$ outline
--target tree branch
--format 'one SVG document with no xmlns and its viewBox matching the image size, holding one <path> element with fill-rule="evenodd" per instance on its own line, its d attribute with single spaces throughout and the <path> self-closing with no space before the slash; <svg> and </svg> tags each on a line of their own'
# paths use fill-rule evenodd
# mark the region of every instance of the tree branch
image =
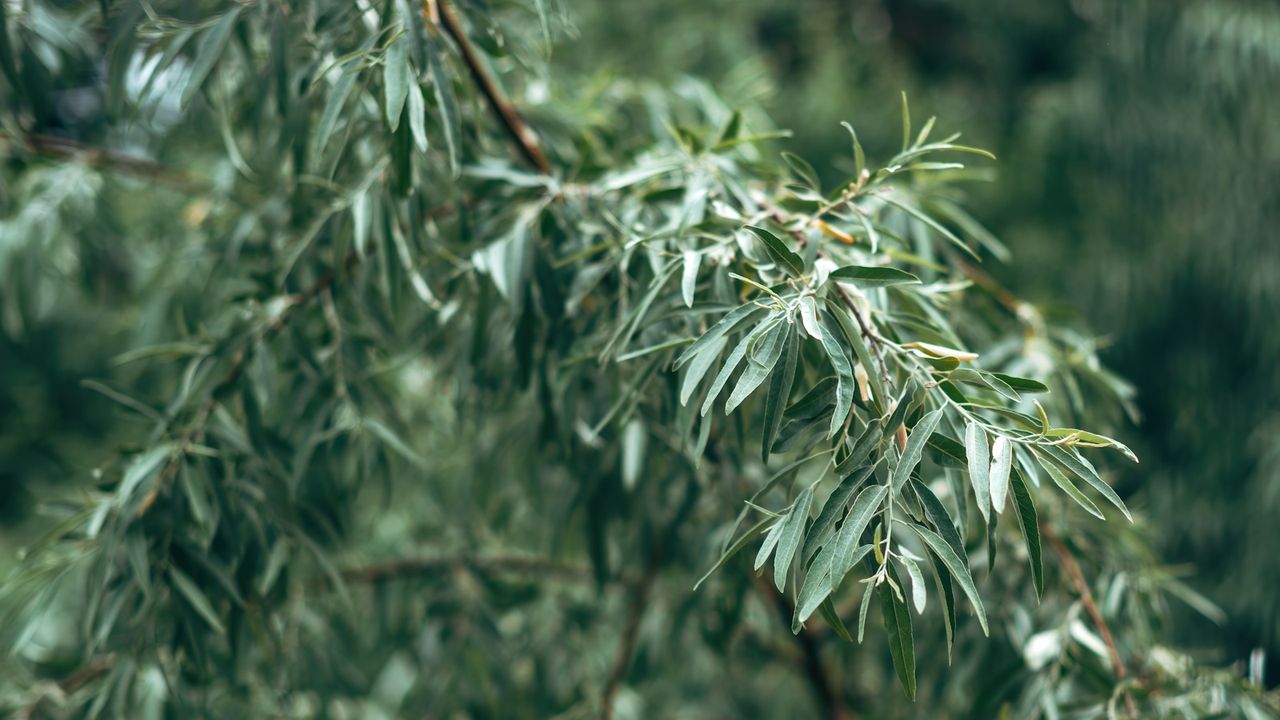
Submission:
<svg viewBox="0 0 1280 720">
<path fill-rule="evenodd" d="M 423 0 L 423 9 L 429 25 L 439 25 L 449 35 L 457 46 L 464 62 L 473 80 L 523 157 L 541 173 L 550 175 L 552 169 L 541 149 L 536 135 L 501 92 L 482 64 L 479 57 L 467 37 L 464 27 L 445 0 Z"/>
<path fill-rule="evenodd" d="M 802 628 L 801 632 L 794 636 L 795 643 L 800 651 L 804 674 L 812 688 L 822 710 L 823 717 L 833 720 L 855 720 L 856 716 L 844 703 L 834 681 L 830 677 L 822 661 L 817 639 L 807 628 Z M 774 588 L 767 579 L 757 574 L 754 579 L 758 587 L 776 608 L 785 628 L 789 629 L 795 609 L 789 598 Z"/>
<path fill-rule="evenodd" d="M 639 628 L 649 603 L 649 598 L 658 573 L 658 562 L 650 562 L 643 575 L 632 586 L 631 600 L 629 604 L 618 649 L 602 693 L 601 720 L 612 720 L 614 699 L 626 675 L 634 655 Z"/>
<path fill-rule="evenodd" d="M 79 161 L 94 166 L 102 166 L 155 182 L 178 186 L 184 190 L 208 190 L 211 186 L 209 181 L 182 170 L 159 163 L 150 159 L 86 144 L 70 138 L 39 134 L 17 135 L 0 131 L 0 137 L 6 138 L 15 145 L 34 154 L 62 159 Z"/>
<path fill-rule="evenodd" d="M 587 577 L 587 568 L 539 557 L 514 555 L 485 557 L 465 556 L 450 556 L 423 558 L 404 558 L 343 569 L 339 574 L 345 581 L 375 584 L 435 574 L 456 568 L 465 568 L 479 572 L 530 574 L 577 580 Z"/>
<path fill-rule="evenodd" d="M 1088 584 L 1079 566 L 1071 552 L 1061 541 L 1046 522 L 1040 525 L 1042 536 L 1049 541 L 1058 555 L 1086 611 L 1090 616 L 1106 647 L 1118 682 L 1123 682 L 1127 676 L 1127 671 L 1119 652 L 1108 624 L 1103 617 L 1094 599 Z M 1126 705 L 1130 715 L 1136 716 L 1136 708 L 1132 698 L 1126 691 L 1125 695 Z"/>
</svg>

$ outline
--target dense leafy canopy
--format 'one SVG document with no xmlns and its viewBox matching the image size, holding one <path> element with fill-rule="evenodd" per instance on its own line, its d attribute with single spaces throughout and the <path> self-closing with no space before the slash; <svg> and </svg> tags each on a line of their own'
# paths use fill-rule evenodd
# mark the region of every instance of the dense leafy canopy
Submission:
<svg viewBox="0 0 1280 720">
<path fill-rule="evenodd" d="M 1113 462 L 1138 459 L 1121 441 L 1061 417 L 1107 418 L 1130 402 L 1130 386 L 1101 366 L 1088 339 L 1010 294 L 982 268 L 1009 251 L 963 208 L 962 188 L 994 159 L 915 117 L 902 97 L 900 142 L 877 162 L 848 125 L 847 177 L 833 183 L 787 147 L 756 106 L 727 103 L 692 79 L 670 87 L 559 75 L 549 50 L 568 22 L 551 4 L 309 0 L 295 3 L 48 3 L 0 4 L 1 121 L 8 150 L 0 238 L 5 333 L 20 338 L 62 303 L 106 302 L 130 344 L 88 386 L 118 404 L 119 453 L 94 470 L 93 482 L 48 504 L 47 530 L 4 586 L 5 643 L 14 649 L 0 685 L 0 704 L 19 713 L 61 715 L 550 715 L 782 712 L 796 696 L 836 718 L 855 707 L 892 717 L 909 700 L 980 716 L 997 712 L 1267 717 L 1276 704 L 1236 673 L 1206 670 L 1158 644 L 1158 619 L 1169 596 L 1218 612 L 1153 562 L 1126 503 L 1106 480 Z M 1115 559 L 1093 588 L 1078 564 L 1103 545 Z M 733 674 L 762 681 L 745 690 L 719 678 L 739 646 L 750 650 Z M 906 693 L 874 692 L 892 677 Z"/>
</svg>

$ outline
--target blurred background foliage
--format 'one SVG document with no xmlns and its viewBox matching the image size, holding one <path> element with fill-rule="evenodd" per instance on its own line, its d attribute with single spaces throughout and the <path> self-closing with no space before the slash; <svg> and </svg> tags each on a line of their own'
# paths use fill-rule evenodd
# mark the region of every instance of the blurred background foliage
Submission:
<svg viewBox="0 0 1280 720">
<path fill-rule="evenodd" d="M 852 170 L 841 120 L 854 121 L 872 158 L 886 158 L 898 144 L 898 91 L 999 157 L 989 183 L 970 189 L 969 206 L 1013 251 L 1011 263 L 994 271 L 1023 297 L 1077 308 L 1106 362 L 1137 387 L 1131 417 L 1113 417 L 1143 464 L 1118 468 L 1117 488 L 1142 515 L 1162 561 L 1185 569 L 1184 581 L 1228 611 L 1221 627 L 1176 604 L 1166 631 L 1208 663 L 1236 662 L 1265 647 L 1273 686 L 1280 661 L 1280 383 L 1280 339 L 1273 312 L 1280 304 L 1280 246 L 1272 236 L 1280 215 L 1280 6 L 1243 0 L 988 0 L 795 0 L 783 3 L 754 0 L 561 0 L 551 65 L 527 67 L 560 96 L 592 97 L 592 89 L 620 77 L 697 94 L 701 77 L 731 106 L 764 110 L 747 125 L 791 129 L 787 148 L 809 159 L 825 179 L 841 178 Z M 21 174 L 23 187 L 0 184 L 0 504 L 0 572 L 17 563 L 16 551 L 46 529 L 39 499 L 86 487 L 118 449 L 143 446 L 146 427 L 120 412 L 110 389 L 127 387 L 140 397 L 166 397 L 176 379 L 121 354 L 171 339 L 188 317 L 208 318 L 225 299 L 203 285 L 210 263 L 199 227 L 209 208 L 193 203 L 180 187 L 61 165 Z M 370 684 L 380 705 L 429 707 L 433 693 L 451 694 L 478 716 L 495 716 L 510 704 L 544 711 L 569 705 L 579 679 L 562 668 L 582 666 L 600 674 L 612 662 L 617 630 L 601 620 L 627 614 L 625 595 L 599 596 L 585 566 L 540 568 L 567 580 L 550 589 L 459 565 L 457 579 L 421 605 L 377 585 L 375 633 L 358 614 L 348 625 L 319 622 L 339 613 L 303 617 L 297 644 L 315 653 L 314 667 L 287 669 L 362 697 Z M 530 549 L 556 543 L 546 517 L 561 517 L 572 480 L 550 472 L 537 476 L 547 505 L 531 508 L 501 480 L 538 474 L 520 462 L 540 440 L 511 413 L 511 426 L 493 426 L 462 398 L 443 393 L 408 409 L 412 426 L 434 428 L 415 440 L 416 451 L 433 458 L 435 477 L 467 477 L 426 497 L 387 484 L 384 504 L 364 506 L 334 532 L 370 538 L 358 551 L 363 558 L 394 558 L 408 544 L 467 547 L 479 539 L 523 538 Z M 660 580 L 655 616 L 641 626 L 633 676 L 642 680 L 676 657 L 687 664 L 683 685 L 665 676 L 666 699 L 619 694 L 619 715 L 678 716 L 686 700 L 709 693 L 735 716 L 767 716 L 811 702 L 810 694 L 773 668 L 708 653 L 707 647 L 763 656 L 780 652 L 775 636 L 751 631 L 730 643 L 729 618 L 747 617 L 747 627 L 767 627 L 769 608 L 727 591 L 700 605 L 683 592 L 705 568 L 692 562 Z M 86 64 L 49 76 L 52 102 L 37 109 L 43 132 L 95 139 L 116 111 L 77 89 L 100 70 Z M 1020 666 L 1016 653 L 969 638 L 966 651 L 986 656 L 921 693 L 962 704 L 975 669 Z M 860 667 L 850 693 L 865 700 L 883 698 L 892 676 L 881 666 Z M 442 669 L 433 686 L 412 685 L 413 658 L 433 658 Z M 160 105 L 137 125 L 137 135 L 176 123 L 177 109 Z M 435 369 L 409 363 L 398 380 L 423 387 Z M 519 660 L 484 681 L 495 649 Z M 170 135 L 174 143 L 218 130 L 198 123 Z M 457 516 L 488 517 L 488 528 L 458 528 Z M 223 163 L 208 182 L 229 186 L 234 169 Z M 557 117 L 534 109 L 529 120 L 553 126 Z M 971 716 L 988 718 L 996 709 L 978 704 Z M 1030 635 L 1030 618 L 1008 619 Z M 914 711 L 889 704 L 886 717 Z M 883 638 L 868 638 L 881 656 Z"/>
</svg>

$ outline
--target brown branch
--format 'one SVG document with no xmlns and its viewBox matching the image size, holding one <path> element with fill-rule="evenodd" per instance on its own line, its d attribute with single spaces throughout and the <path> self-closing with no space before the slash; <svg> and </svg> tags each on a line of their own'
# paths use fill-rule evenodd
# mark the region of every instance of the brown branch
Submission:
<svg viewBox="0 0 1280 720">
<path fill-rule="evenodd" d="M 62 159 L 79 161 L 89 165 L 106 167 L 155 182 L 176 185 L 185 190 L 207 190 L 210 186 L 209 181 L 179 169 L 168 166 L 150 159 L 86 144 L 70 138 L 38 134 L 15 135 L 0 130 L 0 137 L 6 138 L 16 146 L 34 154 Z"/>
<path fill-rule="evenodd" d="M 588 576 L 586 568 L 538 557 L 516 555 L 483 557 L 459 556 L 421 558 L 404 558 L 343 569 L 339 574 L 345 581 L 374 584 L 436 574 L 459 568 L 463 568 L 482 573 L 504 573 L 554 576 L 563 579 L 579 580 Z"/>
<path fill-rule="evenodd" d="M 845 704 L 835 683 L 830 677 L 822 661 L 817 639 L 807 627 L 793 637 L 801 655 L 804 674 L 812 688 L 822 710 L 822 715 L 829 720 L 855 720 L 856 716 Z M 785 627 L 789 629 L 796 609 L 786 595 L 776 590 L 769 580 L 757 574 L 754 579 L 759 589 L 775 607 Z"/>
<path fill-rule="evenodd" d="M 110 654 L 89 659 L 85 664 L 64 678 L 55 683 L 58 690 L 64 695 L 72 694 L 106 674 L 115 666 L 117 656 Z M 16 711 L 14 717 L 26 719 L 33 716 L 47 696 L 43 696 L 24 708 Z"/>
<path fill-rule="evenodd" d="M 436 25 L 442 27 L 455 43 L 472 78 L 523 157 L 541 173 L 550 175 L 552 168 L 540 147 L 538 138 L 507 99 L 503 96 L 492 77 L 488 73 L 467 37 L 464 27 L 445 0 L 423 0 L 423 11 L 429 26 Z"/>
<path fill-rule="evenodd" d="M 1111 630 L 1102 615 L 1094 599 L 1091 591 L 1081 569 L 1069 549 L 1065 546 L 1047 523 L 1042 523 L 1040 527 L 1042 536 L 1052 545 L 1060 560 L 1086 611 L 1090 616 L 1106 647 L 1118 682 L 1123 682 L 1127 676 L 1127 671 L 1114 640 Z M 1126 691 L 1125 696 L 1127 710 L 1131 716 L 1136 716 L 1136 708 L 1132 698 Z"/>
<path fill-rule="evenodd" d="M 629 604 L 618 649 L 602 693 L 600 719 L 609 720 L 613 717 L 614 698 L 631 665 L 635 650 L 639 628 L 649 604 L 649 597 L 656 580 L 658 569 L 658 562 L 650 562 L 643 575 L 631 586 L 631 600 Z"/>
</svg>

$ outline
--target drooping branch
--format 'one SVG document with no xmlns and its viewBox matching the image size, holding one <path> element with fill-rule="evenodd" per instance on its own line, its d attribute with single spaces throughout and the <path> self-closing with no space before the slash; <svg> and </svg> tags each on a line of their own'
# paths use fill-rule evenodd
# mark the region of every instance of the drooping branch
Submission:
<svg viewBox="0 0 1280 720">
<path fill-rule="evenodd" d="M 804 675 L 812 688 L 822 710 L 822 716 L 830 720 L 855 720 L 855 715 L 845 704 L 835 683 L 822 660 L 817 639 L 807 628 L 802 628 L 800 632 L 794 636 L 795 643 L 799 650 L 802 661 Z M 775 607 L 784 626 L 789 626 L 795 611 L 794 605 L 786 595 L 776 590 L 765 577 L 758 575 L 754 578 L 758 588 Z"/>
<path fill-rule="evenodd" d="M 461 21 L 444 0 L 423 0 L 423 10 L 428 23 L 442 27 L 455 43 L 471 77 L 523 157 L 541 173 L 550 175 L 552 168 L 542 151 L 537 137 L 508 100 L 503 96 L 496 83 L 486 70 L 474 48 L 468 39 Z"/>
<path fill-rule="evenodd" d="M 168 166 L 147 158 L 86 144 L 70 138 L 31 133 L 19 136 L 0 130 L 0 136 L 19 147 L 34 154 L 62 160 L 73 160 L 94 166 L 107 168 L 137 177 L 187 190 L 206 190 L 210 188 L 210 182 L 187 171 Z"/>
<path fill-rule="evenodd" d="M 589 574 L 586 568 L 539 557 L 514 555 L 510 556 L 454 556 L 419 558 L 405 558 L 342 569 L 339 574 L 344 581 L 375 584 L 432 575 L 458 568 L 463 568 L 484 573 L 504 573 L 536 575 L 543 577 L 553 576 L 559 579 L 576 580 L 587 578 Z"/>
<path fill-rule="evenodd" d="M 1127 671 L 1114 640 L 1112 633 L 1097 605 L 1082 571 L 1071 552 L 1061 541 L 1047 523 L 1041 523 L 1041 535 L 1052 545 L 1083 605 L 1098 631 L 1106 647 L 1118 682 L 1123 682 L 1127 676 Z M 1125 692 L 1126 705 L 1130 715 L 1136 717 L 1136 709 L 1132 697 Z"/>
</svg>

